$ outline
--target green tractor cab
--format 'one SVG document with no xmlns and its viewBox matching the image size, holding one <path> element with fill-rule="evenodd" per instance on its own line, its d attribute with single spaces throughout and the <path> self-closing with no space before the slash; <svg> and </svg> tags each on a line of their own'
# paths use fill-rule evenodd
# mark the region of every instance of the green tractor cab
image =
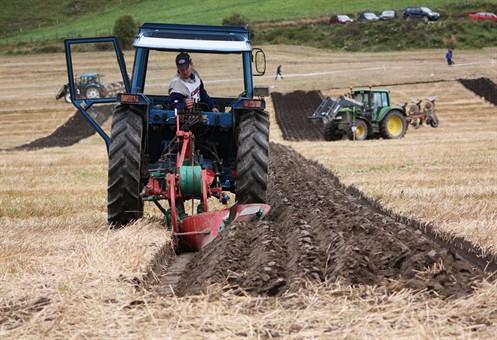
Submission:
<svg viewBox="0 0 497 340">
<path fill-rule="evenodd" d="M 326 97 L 310 118 L 314 120 L 320 120 L 324 125 L 324 136 L 325 140 L 332 141 L 340 140 L 345 136 L 352 140 L 363 140 L 381 137 L 385 139 L 399 139 L 403 137 L 407 131 L 408 125 L 406 112 L 404 107 L 391 105 L 390 98 L 390 91 L 382 88 L 360 87 L 350 89 L 350 96 L 341 96 L 336 99 L 330 97 Z"/>
</svg>

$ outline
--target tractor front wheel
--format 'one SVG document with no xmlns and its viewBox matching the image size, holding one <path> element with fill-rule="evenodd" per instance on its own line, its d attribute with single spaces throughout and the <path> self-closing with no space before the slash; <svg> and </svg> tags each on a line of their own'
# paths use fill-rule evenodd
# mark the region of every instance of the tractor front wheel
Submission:
<svg viewBox="0 0 497 340">
<path fill-rule="evenodd" d="M 236 200 L 240 203 L 265 203 L 267 199 L 268 168 L 269 158 L 269 117 L 267 113 L 262 111 L 243 112 L 240 116 L 237 144 L 236 174 Z"/>
<path fill-rule="evenodd" d="M 143 203 L 140 193 L 143 185 L 141 181 L 142 151 L 143 120 L 138 110 L 125 106 L 117 106 L 113 114 L 113 118 L 111 130 L 111 140 L 109 154 L 108 181 L 108 222 L 114 227 L 119 227 L 143 216 Z"/>
<path fill-rule="evenodd" d="M 349 129 L 348 134 L 348 139 L 351 140 L 357 140 L 359 141 L 366 140 L 368 137 L 369 132 L 368 125 L 364 120 L 360 119 L 357 119 L 355 123 L 355 128 L 356 126 L 355 133 L 352 129 Z"/>
<path fill-rule="evenodd" d="M 336 123 L 332 121 L 328 121 L 330 122 L 327 122 L 324 128 L 324 139 L 327 141 L 336 141 L 341 140 L 343 136 L 342 132 L 338 129 L 338 127 Z"/>
<path fill-rule="evenodd" d="M 402 138 L 405 134 L 407 130 L 407 122 L 405 116 L 401 112 L 397 111 L 390 111 L 380 123 L 380 128 L 381 134 L 384 139 L 398 139 Z"/>
</svg>

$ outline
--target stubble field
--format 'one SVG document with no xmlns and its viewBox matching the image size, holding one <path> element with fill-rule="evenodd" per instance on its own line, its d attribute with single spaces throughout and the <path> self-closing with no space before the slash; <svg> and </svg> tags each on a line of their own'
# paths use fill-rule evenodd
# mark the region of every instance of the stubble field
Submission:
<svg viewBox="0 0 497 340">
<path fill-rule="evenodd" d="M 495 284 L 480 280 L 466 284 L 471 292 L 458 298 L 442 298 L 428 291 L 411 291 L 394 280 L 354 284 L 339 274 L 321 284 L 309 283 L 277 297 L 247 295 L 225 291 L 222 280 L 199 295 L 176 297 L 161 293 L 149 285 L 158 269 L 172 263 L 170 239 L 153 207 L 146 207 L 147 218 L 123 230 L 112 232 L 106 228 L 106 148 L 96 135 L 70 147 L 34 151 L 1 151 L 0 156 L 0 334 L 14 338 L 47 336 L 76 337 L 151 337 L 155 336 L 232 337 L 372 337 L 405 336 L 416 338 L 453 336 L 490 337 L 496 332 L 497 305 Z M 333 171 L 344 184 L 354 186 L 386 207 L 404 216 L 430 223 L 447 237 L 452 234 L 464 237 L 488 252 L 495 253 L 497 182 L 497 109 L 471 93 L 455 81 L 437 83 L 391 86 L 394 102 L 436 95 L 441 125 L 436 129 L 425 127 L 409 131 L 405 139 L 397 141 L 284 142 L 276 122 L 272 120 L 271 141 L 289 146 L 308 159 L 315 160 Z M 496 80 L 495 49 L 461 53 L 454 68 L 444 66 L 441 51 L 380 54 L 339 54 L 309 49 L 296 50 L 291 47 L 270 47 L 266 49 L 270 71 L 279 63 L 284 65 L 284 80 L 276 82 L 271 74 L 255 80 L 257 84 L 271 86 L 273 91 L 320 90 L 326 95 L 345 93 L 350 85 L 391 84 L 484 76 Z M 66 80 L 63 55 L 42 56 L 3 57 L 0 66 L 0 148 L 10 148 L 48 134 L 74 113 L 71 106 L 54 100 L 55 91 Z M 209 81 L 211 74 L 219 73 L 218 68 L 211 69 L 199 60 L 210 93 L 222 93 L 236 76 L 228 73 L 224 82 Z M 270 166 L 293 171 L 283 158 Z M 112 62 L 106 53 L 100 53 L 98 62 L 104 66 Z M 159 83 L 168 79 L 159 73 L 154 78 Z M 280 146 L 273 146 L 273 152 L 284 153 Z M 440 272 L 435 266 L 427 270 Z"/>
</svg>

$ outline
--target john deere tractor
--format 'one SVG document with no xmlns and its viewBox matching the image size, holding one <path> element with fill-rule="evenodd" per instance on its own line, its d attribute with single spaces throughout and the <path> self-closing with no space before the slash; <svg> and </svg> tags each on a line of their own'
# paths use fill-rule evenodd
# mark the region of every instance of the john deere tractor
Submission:
<svg viewBox="0 0 497 340">
<path fill-rule="evenodd" d="M 352 88 L 349 96 L 341 96 L 336 99 L 329 97 L 325 98 L 310 118 L 314 120 L 320 120 L 324 125 L 324 139 L 330 141 L 340 140 L 345 136 L 352 140 L 364 140 L 373 138 L 398 139 L 402 138 L 406 133 L 408 126 L 407 117 L 405 107 L 391 105 L 390 98 L 390 93 L 387 89 L 364 87 Z"/>
</svg>

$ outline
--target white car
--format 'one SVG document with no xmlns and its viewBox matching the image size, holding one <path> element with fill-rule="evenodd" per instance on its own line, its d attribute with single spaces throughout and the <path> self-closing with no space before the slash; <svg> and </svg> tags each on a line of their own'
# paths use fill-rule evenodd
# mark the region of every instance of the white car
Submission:
<svg viewBox="0 0 497 340">
<path fill-rule="evenodd" d="M 358 18 L 358 21 L 378 21 L 379 19 L 379 18 L 375 13 L 368 11 L 360 14 Z"/>
<path fill-rule="evenodd" d="M 330 19 L 330 24 L 345 24 L 353 22 L 353 19 L 346 15 L 333 15 Z"/>
<path fill-rule="evenodd" d="M 379 19 L 380 18 L 382 20 L 390 20 L 395 19 L 396 15 L 395 11 L 393 10 L 384 10 L 380 15 Z"/>
</svg>

